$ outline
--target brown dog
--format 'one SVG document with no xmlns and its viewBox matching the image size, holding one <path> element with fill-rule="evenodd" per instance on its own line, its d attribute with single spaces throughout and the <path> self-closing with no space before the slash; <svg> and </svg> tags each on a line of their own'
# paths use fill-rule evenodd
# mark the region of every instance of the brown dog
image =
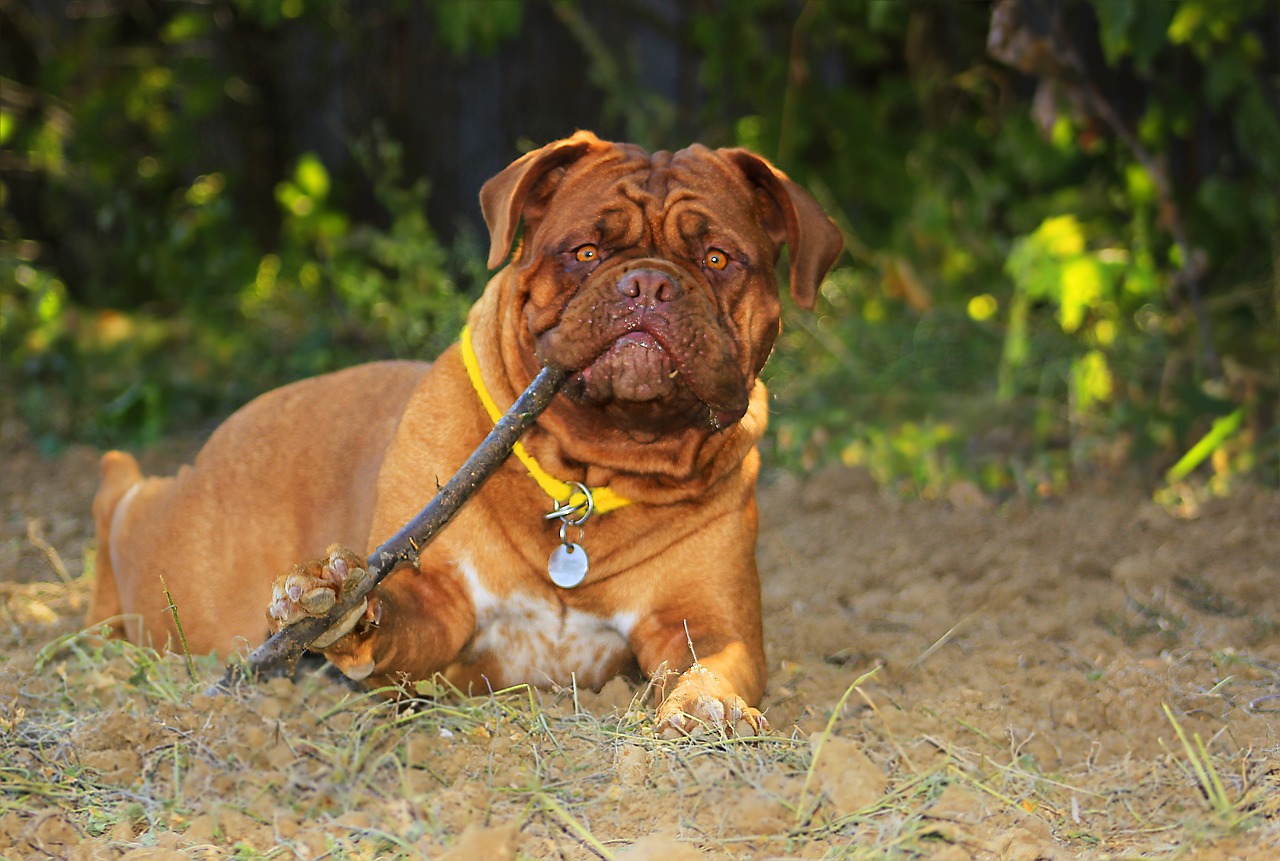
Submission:
<svg viewBox="0 0 1280 861">
<path fill-rule="evenodd" d="M 608 143 L 584 132 L 526 154 L 484 185 L 480 199 L 491 236 L 490 268 L 504 264 L 523 220 L 523 240 L 468 315 L 471 352 L 455 344 L 434 363 L 388 362 L 361 366 L 274 390 L 241 409 L 216 431 L 191 466 L 174 477 L 143 479 L 131 455 L 105 454 L 95 508 L 98 588 L 87 620 L 110 623 L 135 642 L 178 648 L 164 580 L 192 651 L 229 653 L 264 641 L 272 627 L 327 609 L 345 577 L 359 575 L 360 557 L 329 545 L 370 550 L 400 528 L 434 495 L 493 426 L 482 392 L 504 411 L 546 363 L 571 372 L 567 386 L 524 439 L 527 461 L 509 460 L 424 551 L 418 569 L 397 570 L 372 592 L 366 604 L 312 645 L 350 676 L 378 685 L 431 678 L 437 672 L 466 691 L 527 683 L 597 687 L 631 665 L 660 681 L 659 729 L 686 733 L 701 725 L 762 727 L 758 705 L 765 683 L 759 586 L 755 563 L 757 442 L 766 424 L 766 392 L 757 377 L 778 335 L 780 309 L 774 272 L 781 245 L 790 245 L 791 294 L 807 308 L 842 247 L 839 233 L 812 198 L 763 159 L 744 150 L 691 147 L 673 154 Z M 576 527 L 544 519 L 572 490 L 575 481 L 592 490 L 597 513 Z M 553 582 L 547 566 L 553 552 L 567 568 Z M 328 552 L 327 556 L 272 580 L 272 574 Z M 580 586 L 573 564 L 589 560 Z"/>
</svg>

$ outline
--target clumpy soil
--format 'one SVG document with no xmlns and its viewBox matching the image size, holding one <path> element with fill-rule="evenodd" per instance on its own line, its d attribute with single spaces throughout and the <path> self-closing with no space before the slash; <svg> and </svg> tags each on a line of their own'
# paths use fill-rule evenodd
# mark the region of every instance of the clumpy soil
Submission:
<svg viewBox="0 0 1280 861">
<path fill-rule="evenodd" d="M 1204 505 L 1193 518 L 1175 517 L 1132 488 L 1081 488 L 1061 498 L 997 505 L 966 487 L 939 501 L 904 501 L 881 492 L 860 472 L 835 468 L 807 477 L 771 474 L 762 486 L 760 556 L 771 679 L 764 705 L 775 731 L 760 740 L 655 740 L 643 685 L 617 680 L 600 692 L 519 690 L 469 701 L 447 696 L 399 706 L 368 698 L 320 665 L 216 698 L 203 691 L 223 670 L 217 660 L 164 657 L 79 631 L 92 579 L 90 503 L 99 453 L 79 447 L 45 460 L 9 425 L 0 434 L 0 851 L 6 858 L 161 859 L 199 858 L 662 859 L 923 858 L 941 861 L 1129 858 L 1262 859 L 1280 854 L 1280 496 L 1252 488 Z M 144 459 L 152 470 L 172 468 L 192 447 L 175 444 Z"/>
</svg>

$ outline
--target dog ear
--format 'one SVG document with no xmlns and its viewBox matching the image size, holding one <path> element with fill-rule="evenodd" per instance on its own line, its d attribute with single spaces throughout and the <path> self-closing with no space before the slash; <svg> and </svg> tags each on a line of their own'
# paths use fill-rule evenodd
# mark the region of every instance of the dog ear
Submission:
<svg viewBox="0 0 1280 861">
<path fill-rule="evenodd" d="M 786 242 L 789 247 L 791 293 L 797 304 L 809 311 L 815 306 L 818 289 L 823 279 L 837 260 L 843 248 L 843 239 L 839 230 L 812 196 L 762 157 L 743 149 L 726 149 L 719 151 L 740 169 L 756 188 L 762 211 L 762 223 L 778 243 Z"/>
<path fill-rule="evenodd" d="M 592 147 L 601 145 L 601 141 L 589 131 L 578 131 L 571 137 L 553 142 L 523 155 L 484 184 L 479 195 L 483 215 L 491 237 L 488 267 L 493 270 L 499 267 L 507 260 L 528 197 L 535 187 L 551 173 L 579 159 Z"/>
</svg>

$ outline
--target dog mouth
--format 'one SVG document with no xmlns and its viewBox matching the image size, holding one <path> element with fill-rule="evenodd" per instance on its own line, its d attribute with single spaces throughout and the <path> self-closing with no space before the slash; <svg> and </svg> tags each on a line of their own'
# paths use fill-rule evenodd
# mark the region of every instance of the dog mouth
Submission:
<svg viewBox="0 0 1280 861">
<path fill-rule="evenodd" d="M 581 385 L 581 394 L 594 401 L 620 400 L 636 402 L 647 402 L 671 398 L 683 384 L 679 379 L 680 372 L 673 358 L 656 336 L 647 331 L 640 330 L 622 335 L 607 346 L 601 354 L 578 374 Z"/>
<path fill-rule="evenodd" d="M 573 400 L 586 404 L 624 406 L 654 419 L 667 414 L 674 420 L 706 424 L 716 430 L 734 423 L 745 413 L 749 397 L 732 349 L 707 334 L 707 327 L 673 326 L 670 321 L 645 317 L 615 320 L 602 331 L 585 332 L 589 325 L 563 321 L 538 339 L 540 359 L 571 372 L 565 391 Z"/>
</svg>

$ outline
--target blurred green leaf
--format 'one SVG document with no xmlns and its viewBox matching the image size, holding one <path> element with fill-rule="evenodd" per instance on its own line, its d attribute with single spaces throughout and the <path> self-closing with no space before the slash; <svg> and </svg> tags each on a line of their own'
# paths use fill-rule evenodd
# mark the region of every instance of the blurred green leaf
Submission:
<svg viewBox="0 0 1280 861">
<path fill-rule="evenodd" d="M 480 3 L 473 0 L 435 0 L 432 5 L 439 30 L 439 36 L 452 53 L 459 55 L 474 52 L 483 56 L 492 54 L 502 42 L 513 37 L 520 31 L 523 15 L 522 0 L 486 0 Z"/>
<path fill-rule="evenodd" d="M 323 164 L 315 154 L 307 152 L 299 158 L 295 173 L 295 180 L 299 189 L 307 196 L 317 201 L 322 201 L 328 196 L 330 185 L 329 175 Z"/>
</svg>

